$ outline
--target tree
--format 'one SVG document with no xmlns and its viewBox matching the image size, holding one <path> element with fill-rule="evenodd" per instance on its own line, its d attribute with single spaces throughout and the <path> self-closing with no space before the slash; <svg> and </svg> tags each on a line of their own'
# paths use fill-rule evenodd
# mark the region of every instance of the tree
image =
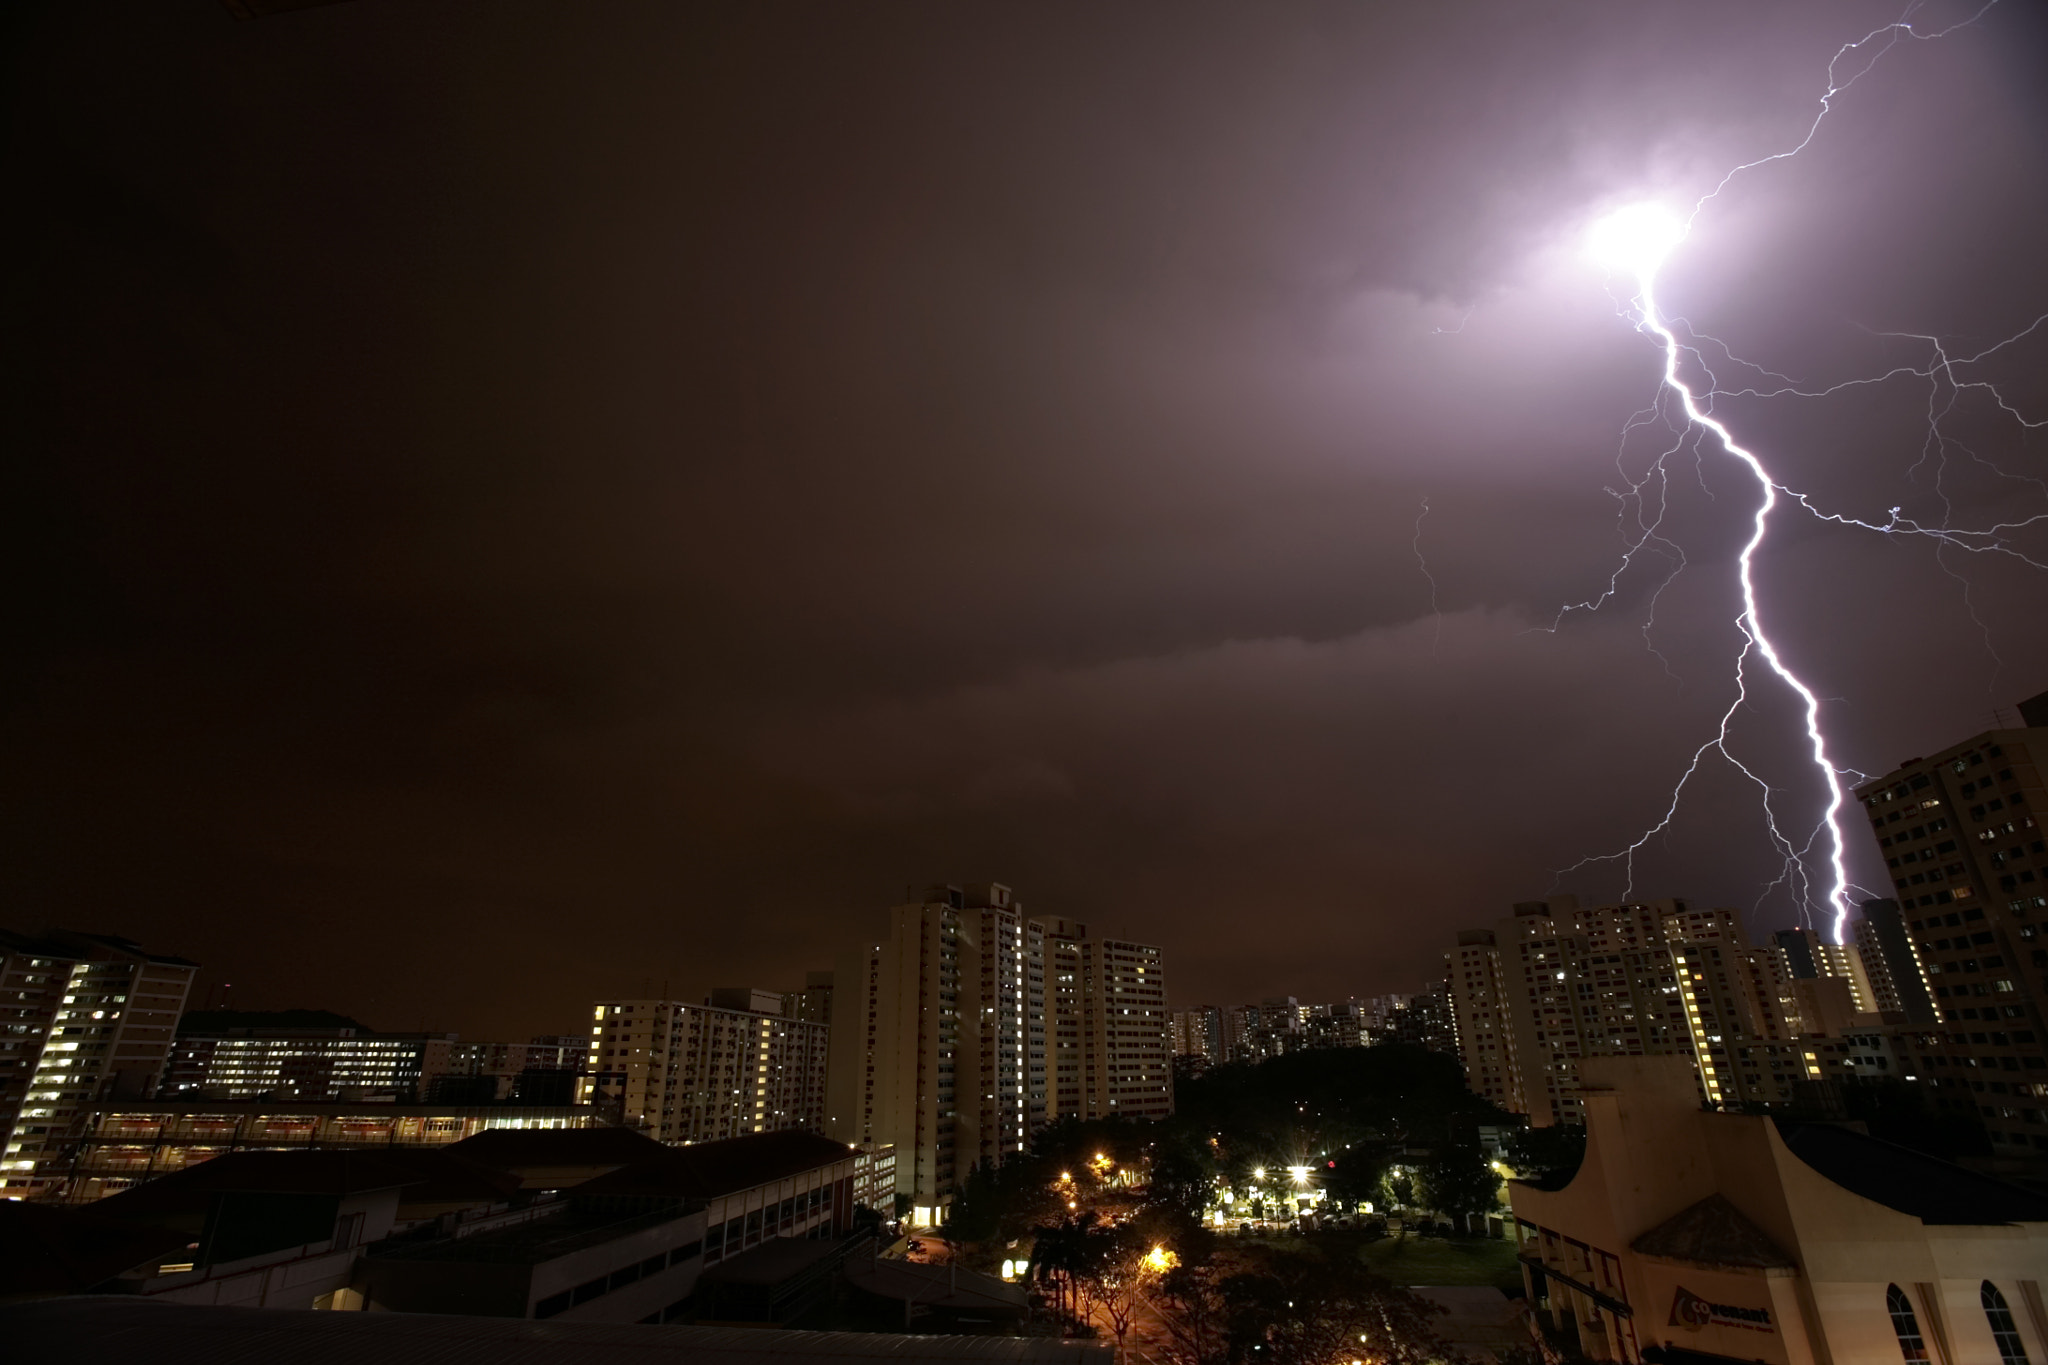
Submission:
<svg viewBox="0 0 2048 1365">
<path fill-rule="evenodd" d="M 1166 1267 L 1163 1258 L 1155 1257 L 1141 1228 L 1129 1223 L 1107 1224 L 1089 1222 L 1081 1236 L 1077 1282 L 1085 1307 L 1107 1319 L 1117 1344 L 1119 1359 L 1141 1297 Z"/>
<path fill-rule="evenodd" d="M 1407 1365 L 1443 1359 L 1447 1350 L 1430 1325 L 1440 1307 L 1374 1274 L 1347 1248 L 1311 1243 L 1305 1252 L 1259 1247 L 1239 1252 L 1240 1268 L 1229 1274 L 1203 1267 L 1171 1272 L 1160 1280 L 1156 1301 L 1170 1338 L 1163 1351 L 1173 1365 L 1219 1365 L 1256 1359 L 1263 1365 L 1344 1365 L 1361 1360 Z"/>
<path fill-rule="evenodd" d="M 1096 1217 L 1092 1210 L 1077 1217 L 1064 1218 L 1036 1229 L 1031 1260 L 1031 1273 L 1040 1283 L 1052 1286 L 1056 1311 L 1068 1321 L 1078 1321 L 1080 1302 L 1078 1284 L 1085 1267 L 1087 1237 Z"/>
<path fill-rule="evenodd" d="M 1207 1145 L 1187 1140 L 1185 1134 L 1159 1140 L 1151 1156 L 1146 1206 L 1168 1214 L 1179 1221 L 1198 1225 L 1212 1193 L 1216 1176 L 1216 1160 Z"/>
<path fill-rule="evenodd" d="M 1378 1202 L 1384 1198 L 1384 1187 L 1391 1158 L 1387 1149 L 1377 1144 L 1359 1144 L 1339 1154 L 1324 1176 L 1324 1184 L 1330 1199 L 1340 1205 L 1345 1213 L 1353 1213 L 1360 1202 Z"/>
<path fill-rule="evenodd" d="M 1418 1171 L 1419 1196 L 1427 1206 L 1438 1212 L 1458 1218 L 1495 1209 L 1502 1181 L 1480 1148 L 1444 1144 L 1437 1149 Z"/>
<path fill-rule="evenodd" d="M 1558 1124 L 1542 1127 L 1522 1127 L 1508 1139 L 1504 1153 L 1505 1160 L 1519 1178 L 1555 1187 L 1567 1182 L 1576 1173 L 1584 1157 L 1586 1133 L 1583 1125 Z"/>
</svg>

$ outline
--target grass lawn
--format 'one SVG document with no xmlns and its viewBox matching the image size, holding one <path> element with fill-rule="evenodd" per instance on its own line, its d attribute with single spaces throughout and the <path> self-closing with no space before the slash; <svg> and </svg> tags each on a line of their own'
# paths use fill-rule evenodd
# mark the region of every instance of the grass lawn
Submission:
<svg viewBox="0 0 2048 1365">
<path fill-rule="evenodd" d="M 1490 1286 L 1519 1288 L 1522 1282 L 1513 1242 L 1506 1239 L 1409 1239 L 1388 1238 L 1361 1244 L 1361 1255 L 1374 1270 L 1398 1284 L 1409 1286 Z"/>
</svg>

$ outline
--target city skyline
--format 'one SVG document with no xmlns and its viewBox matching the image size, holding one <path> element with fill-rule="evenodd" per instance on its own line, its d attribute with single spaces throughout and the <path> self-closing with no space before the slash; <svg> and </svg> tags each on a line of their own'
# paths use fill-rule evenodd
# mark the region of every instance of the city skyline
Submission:
<svg viewBox="0 0 2048 1365">
<path fill-rule="evenodd" d="M 1658 402 L 1660 355 L 1611 266 L 1583 256 L 1587 227 L 1626 206 L 1701 207 L 1657 275 L 1657 303 L 1717 376 L 1714 412 L 1783 484 L 1753 578 L 1772 640 L 1813 691 L 1846 786 L 1892 771 L 2048 687 L 2039 473 L 2048 280 L 2039 7 L 1897 6 L 1400 10 L 1316 3 L 1272 13 L 1135 5 L 1104 13 L 909 5 L 882 16 L 661 5 L 333 4 L 240 21 L 224 5 L 119 3 L 88 16 L 51 4 L 24 26 L 7 167 L 32 211 L 8 222 L 6 600 L 7 929 L 112 932 L 204 965 L 193 998 L 336 1010 L 383 1028 L 511 1038 L 575 1029 L 593 999 L 693 999 L 732 983 L 790 990 L 912 885 L 1001 877 L 1041 912 L 1166 950 L 1179 1002 L 1405 993 L 1435 974 L 1442 922 L 1557 893 L 1742 907 L 1757 938 L 1804 923 L 1756 784 L 1805 851 L 1818 791 L 1793 700 L 1753 655 L 1730 743 L 1756 781 L 1714 755 L 1630 870 L 1608 856 L 1644 837 L 1738 690 L 1735 578 L 1757 485 Z M 1846 812 L 1851 882 L 1882 890 L 1891 870 Z"/>
</svg>

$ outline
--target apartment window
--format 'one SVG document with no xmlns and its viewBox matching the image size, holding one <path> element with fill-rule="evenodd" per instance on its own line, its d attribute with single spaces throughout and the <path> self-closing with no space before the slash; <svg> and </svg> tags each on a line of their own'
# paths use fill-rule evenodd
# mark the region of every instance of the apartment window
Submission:
<svg viewBox="0 0 2048 1365">
<path fill-rule="evenodd" d="M 1910 1301 L 1898 1285 L 1890 1284 L 1886 1291 L 1887 1306 L 1904 1361 L 1910 1362 L 1927 1361 L 1929 1357 Z"/>
<path fill-rule="evenodd" d="M 2028 1365 L 2028 1358 L 2003 1294 L 1988 1279 L 1981 1284 L 1980 1299 L 1999 1351 L 2002 1365 Z"/>
</svg>

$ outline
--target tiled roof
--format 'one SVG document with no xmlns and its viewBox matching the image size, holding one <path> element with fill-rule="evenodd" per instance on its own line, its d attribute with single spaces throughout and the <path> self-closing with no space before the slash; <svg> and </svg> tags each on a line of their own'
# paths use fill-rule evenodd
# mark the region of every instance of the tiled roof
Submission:
<svg viewBox="0 0 2048 1365">
<path fill-rule="evenodd" d="M 1723 1196 L 1716 1194 L 1703 1199 L 1631 1242 L 1632 1249 L 1641 1254 L 1705 1265 L 1751 1269 L 1793 1269 L 1795 1264 Z"/>
</svg>

